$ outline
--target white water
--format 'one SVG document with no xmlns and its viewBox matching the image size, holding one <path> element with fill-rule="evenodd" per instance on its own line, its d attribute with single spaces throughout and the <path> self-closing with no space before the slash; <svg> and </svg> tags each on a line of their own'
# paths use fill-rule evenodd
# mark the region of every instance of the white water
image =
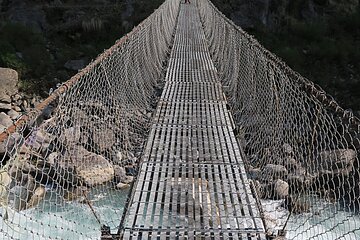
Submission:
<svg viewBox="0 0 360 240">
<path fill-rule="evenodd" d="M 297 214 L 292 215 L 286 227 L 286 239 L 306 240 L 310 239 L 315 240 L 330 240 L 334 239 L 351 240 L 360 240 L 360 214 L 354 215 L 354 210 L 347 211 L 338 204 L 326 202 L 318 198 L 311 196 L 307 199 L 310 203 L 311 208 L 309 213 Z M 267 227 L 271 229 L 273 233 L 282 229 L 289 213 L 285 208 L 281 207 L 282 203 L 282 200 L 276 201 L 266 200 L 262 200 L 262 205 L 264 210 L 264 214 L 267 220 Z"/>
<path fill-rule="evenodd" d="M 80 239 L 100 239 L 100 225 L 97 221 L 88 205 L 76 202 L 65 202 L 53 191 L 48 191 L 45 200 L 35 208 L 19 212 L 8 210 L 8 220 L 4 221 L 1 217 L 0 220 L 0 239 L 19 239 L 23 240 L 34 239 Z M 353 215 L 353 211 L 346 211 L 338 205 L 325 202 L 317 198 L 310 198 L 312 207 L 310 213 L 297 214 L 292 216 L 287 226 L 286 239 L 301 239 L 328 240 L 332 239 L 355 240 L 360 239 L 360 230 L 352 231 L 355 229 L 360 229 L 360 215 Z M 101 218 L 101 223 L 111 227 L 113 233 L 116 232 L 121 218 L 128 191 L 119 191 L 99 188 L 92 191 L 89 198 L 96 213 Z M 282 201 L 273 201 L 267 200 L 262 202 L 267 222 L 267 227 L 275 231 L 281 229 L 288 214 L 287 210 L 281 207 Z M 3 217 L 6 211 L 0 207 L 0 213 Z"/>
<path fill-rule="evenodd" d="M 53 191 L 48 191 L 45 198 L 36 208 L 18 212 L 7 209 L 8 216 L 8 220 L 4 221 L 2 217 L 0 220 L 0 235 L 0 239 L 18 239 L 22 240 L 35 239 L 99 239 L 101 234 L 100 231 L 100 226 L 88 205 L 76 202 L 65 202 Z M 90 194 L 89 198 L 96 213 L 99 216 L 101 223 L 111 227 L 112 232 L 116 232 L 119 225 L 128 191 L 110 190 L 102 191 L 102 189 L 94 189 Z M 0 212 L 1 216 L 5 216 L 5 209 L 0 207 Z"/>
</svg>

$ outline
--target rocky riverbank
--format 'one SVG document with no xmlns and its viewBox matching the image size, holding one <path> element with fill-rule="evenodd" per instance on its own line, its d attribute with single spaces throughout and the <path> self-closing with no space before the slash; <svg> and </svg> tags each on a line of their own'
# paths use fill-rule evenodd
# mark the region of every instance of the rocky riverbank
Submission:
<svg viewBox="0 0 360 240">
<path fill-rule="evenodd" d="M 13 209 L 20 211 L 37 206 L 45 196 L 47 187 L 55 191 L 66 201 L 77 201 L 85 203 L 89 202 L 88 194 L 93 187 L 101 186 L 111 189 L 122 189 L 129 188 L 137 172 L 137 168 L 147 134 L 148 124 L 151 117 L 151 110 L 138 110 L 114 113 L 115 107 L 106 106 L 99 102 L 85 102 L 78 105 L 65 115 L 70 119 L 64 122 L 61 107 L 47 114 L 37 126 L 28 126 L 11 135 L 7 140 L 0 145 L 1 162 L 0 193 L 0 206 L 9 206 Z M 9 127 L 22 114 L 37 104 L 37 100 L 31 101 L 16 90 L 17 73 L 10 69 L 0 69 L 2 84 L 7 87 L 2 90 L 1 101 L 4 106 L 1 111 L 3 129 Z M 13 112 L 17 114 L 16 117 L 12 117 Z"/>
<path fill-rule="evenodd" d="M 331 202 L 337 202 L 339 199 L 346 200 L 344 196 L 346 191 L 353 191 L 353 184 L 345 184 L 345 182 L 355 175 L 353 170 L 357 160 L 357 151 L 350 149 L 341 149 L 321 151 L 315 159 L 305 165 L 295 159 L 293 147 L 288 144 L 284 144 L 282 152 L 286 159 L 271 162 L 261 165 L 261 163 L 249 165 L 248 174 L 258 195 L 261 199 L 274 200 L 283 200 L 283 206 L 291 212 L 295 214 L 309 212 L 311 208 L 310 204 L 303 200 L 302 196 L 310 193 L 315 194 Z M 357 196 L 349 196 L 354 200 Z"/>
<path fill-rule="evenodd" d="M 26 112 L 31 108 L 35 107 L 41 100 L 41 98 L 37 96 L 33 96 L 19 92 L 18 88 L 18 84 L 19 80 L 18 74 L 15 70 L 8 68 L 0 68 L 0 83 L 1 87 L 0 92 L 0 132 L 2 132 L 8 127 L 12 125 L 22 114 L 22 113 Z M 5 153 L 0 148 L 0 154 Z"/>
</svg>

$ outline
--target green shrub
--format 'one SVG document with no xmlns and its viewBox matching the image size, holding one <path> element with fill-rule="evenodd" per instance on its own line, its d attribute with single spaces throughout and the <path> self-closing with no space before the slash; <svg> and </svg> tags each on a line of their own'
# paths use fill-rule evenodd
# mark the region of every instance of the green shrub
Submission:
<svg viewBox="0 0 360 240">
<path fill-rule="evenodd" d="M 18 73 L 21 78 L 24 75 L 28 72 L 28 68 L 27 66 L 16 54 L 12 53 L 0 53 L 0 65 L 4 67 L 15 69 Z"/>
</svg>

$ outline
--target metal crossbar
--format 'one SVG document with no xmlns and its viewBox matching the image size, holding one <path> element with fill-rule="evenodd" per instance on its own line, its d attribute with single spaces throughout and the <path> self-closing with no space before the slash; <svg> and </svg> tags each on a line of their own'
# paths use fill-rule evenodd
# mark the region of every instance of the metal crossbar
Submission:
<svg viewBox="0 0 360 240">
<path fill-rule="evenodd" d="M 170 57 L 164 90 L 155 113 L 151 130 L 143 157 L 139 175 L 134 187 L 121 234 L 124 239 L 198 239 L 266 239 L 264 226 L 262 221 L 259 207 L 250 187 L 242 160 L 240 150 L 235 137 L 233 124 L 216 70 L 209 53 L 197 9 L 194 5 L 182 4 L 180 11 L 174 43 Z"/>
</svg>

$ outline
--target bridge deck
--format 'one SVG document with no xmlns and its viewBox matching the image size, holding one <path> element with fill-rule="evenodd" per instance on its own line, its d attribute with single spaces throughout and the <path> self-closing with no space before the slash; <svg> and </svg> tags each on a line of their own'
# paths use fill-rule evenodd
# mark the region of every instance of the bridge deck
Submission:
<svg viewBox="0 0 360 240">
<path fill-rule="evenodd" d="M 236 139 L 233 132 L 232 122 L 215 68 L 210 56 L 196 7 L 194 5 L 182 4 L 178 21 L 177 30 L 166 76 L 166 84 L 155 114 L 152 127 L 143 158 L 138 179 L 135 184 L 123 228 L 123 239 L 265 239 L 265 232 L 258 207 L 250 189 Z"/>
</svg>

